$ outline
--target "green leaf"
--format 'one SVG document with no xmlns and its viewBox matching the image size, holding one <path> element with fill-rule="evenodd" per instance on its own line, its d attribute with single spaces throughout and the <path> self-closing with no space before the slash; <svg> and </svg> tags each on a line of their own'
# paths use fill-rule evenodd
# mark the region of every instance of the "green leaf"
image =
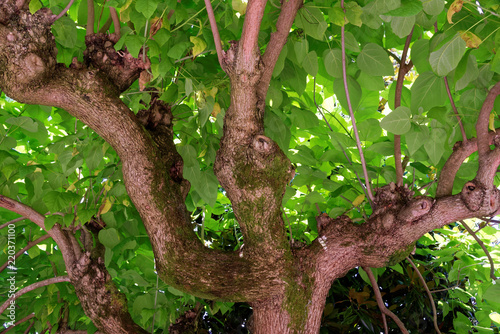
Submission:
<svg viewBox="0 0 500 334">
<path fill-rule="evenodd" d="M 297 128 L 304 129 L 308 129 L 313 128 L 319 125 L 319 121 L 317 116 L 315 114 L 308 110 L 301 109 L 294 107 L 292 107 L 292 111 L 290 115 L 290 118 L 292 122 L 292 125 L 296 126 Z"/>
<path fill-rule="evenodd" d="M 362 92 L 361 87 L 357 81 L 353 77 L 349 76 L 347 78 L 349 92 L 351 103 L 353 110 L 357 108 L 361 100 Z M 342 106 L 345 110 L 348 110 L 347 98 L 345 92 L 344 83 L 342 79 L 334 79 L 333 87 L 335 94 L 340 102 Z"/>
<path fill-rule="evenodd" d="M 353 2 L 346 2 L 345 7 L 345 15 L 349 23 L 350 23 L 359 27 L 363 26 L 362 25 L 362 21 L 361 16 L 363 14 L 363 10 L 362 9 L 356 2 L 352 1 Z"/>
<path fill-rule="evenodd" d="M 43 5 L 42 4 L 40 1 L 41 0 L 31 0 L 29 4 L 29 9 L 31 14 L 33 14 L 37 11 L 42 8 Z"/>
<path fill-rule="evenodd" d="M 314 77 L 317 75 L 318 69 L 318 59 L 317 55 L 315 51 L 310 51 L 305 57 L 302 64 L 304 68 L 308 73 L 309 74 Z"/>
<path fill-rule="evenodd" d="M 435 51 L 430 53 L 429 60 L 430 64 L 434 72 L 439 76 L 444 76 L 456 68 L 462 57 L 465 51 L 466 47 L 465 41 L 461 38 L 458 32 L 451 40 L 445 43 L 442 47 Z"/>
<path fill-rule="evenodd" d="M 358 76 L 358 81 L 361 86 L 362 87 L 367 90 L 376 91 L 380 91 L 385 89 L 385 85 L 382 76 L 372 76 L 367 74 L 363 71 L 360 71 L 359 78 Z"/>
<path fill-rule="evenodd" d="M 405 1 L 403 0 L 401 5 L 400 7 L 390 11 L 384 14 L 387 15 L 397 17 L 408 17 L 413 16 L 417 14 L 422 11 L 423 7 L 421 1 L 417 0 L 407 0 Z"/>
<path fill-rule="evenodd" d="M 413 43 L 411 50 L 411 58 L 418 72 L 421 74 L 428 71 L 431 71 L 432 69 L 429 63 L 429 39 L 420 39 Z"/>
<path fill-rule="evenodd" d="M 212 207 L 214 207 L 217 199 L 218 184 L 218 180 L 214 174 L 212 169 L 201 171 L 199 178 L 194 181 L 190 180 L 195 189 L 200 196 L 206 203 Z"/>
<path fill-rule="evenodd" d="M 361 140 L 364 141 L 371 141 L 373 142 L 379 139 L 382 133 L 382 129 L 378 120 L 376 119 L 371 118 L 359 123 L 358 126 L 358 132 Z"/>
<path fill-rule="evenodd" d="M 48 209 L 52 212 L 68 210 L 70 206 L 78 203 L 80 196 L 77 195 L 71 192 L 66 192 L 50 191 L 44 195 L 43 200 Z"/>
<path fill-rule="evenodd" d="M 324 54 L 323 58 L 326 71 L 328 74 L 335 78 L 342 78 L 343 73 L 342 72 L 342 53 L 340 49 L 330 49 Z"/>
<path fill-rule="evenodd" d="M 309 44 L 306 38 L 304 38 L 294 43 L 294 47 L 295 55 L 299 64 L 302 63 L 307 54 L 308 54 Z"/>
<path fill-rule="evenodd" d="M 21 116 L 17 117 L 11 117 L 6 120 L 5 119 L 5 123 L 14 125 L 19 127 L 30 132 L 37 132 L 38 130 L 38 124 L 33 121 L 30 117 L 24 116 Z"/>
<path fill-rule="evenodd" d="M 361 70 L 365 71 L 367 74 L 375 76 L 382 75 L 380 76 L 394 75 L 394 69 L 392 64 L 386 51 L 382 47 L 377 44 L 373 43 L 369 43 L 365 45 L 362 51 L 358 56 L 357 60 L 357 64 Z"/>
<path fill-rule="evenodd" d="M 354 36 L 351 32 L 347 31 L 345 31 L 345 45 L 346 49 L 350 50 L 354 52 L 360 52 L 359 44 Z"/>
<path fill-rule="evenodd" d="M 132 35 L 127 35 L 125 39 L 125 44 L 130 54 L 135 58 L 139 57 L 139 53 L 144 44 L 145 40 L 145 38 L 141 36 L 130 34 Z"/>
<path fill-rule="evenodd" d="M 141 13 L 148 19 L 152 17 L 160 1 L 158 0 L 140 0 L 135 3 L 135 7 L 137 11 Z"/>
<path fill-rule="evenodd" d="M 414 129 L 406 134 L 405 136 L 406 142 L 410 155 L 412 155 L 423 145 L 426 140 L 426 136 L 419 130 Z"/>
<path fill-rule="evenodd" d="M 431 132 L 430 138 L 424 143 L 424 147 L 431 161 L 434 165 L 438 164 L 445 151 L 444 144 L 447 136 L 445 131 L 442 129 L 433 129 Z"/>
<path fill-rule="evenodd" d="M 118 231 L 114 228 L 106 228 L 99 231 L 98 238 L 101 243 L 108 248 L 113 249 L 120 241 L 120 237 Z"/>
<path fill-rule="evenodd" d="M 55 214 L 53 215 L 47 216 L 44 221 L 44 225 L 46 230 L 48 231 L 57 223 L 62 223 L 62 216 L 58 215 L 59 214 Z"/>
<path fill-rule="evenodd" d="M 401 135 L 406 133 L 410 130 L 411 126 L 410 115 L 411 117 L 411 112 L 409 108 L 404 106 L 400 106 L 383 118 L 381 122 L 380 121 L 380 126 L 387 131 L 393 133 L 397 135 Z"/>
<path fill-rule="evenodd" d="M 52 28 L 57 42 L 61 44 L 62 46 L 68 48 L 72 48 L 76 46 L 77 40 L 77 31 L 75 22 L 67 16 L 64 16 L 59 19 L 53 23 Z"/>
<path fill-rule="evenodd" d="M 496 302 L 500 301 L 500 284 L 496 283 L 498 284 L 492 285 L 484 292 L 483 297 L 485 300 L 489 301 Z"/>
<path fill-rule="evenodd" d="M 324 40 L 324 34 L 328 26 L 321 11 L 311 3 L 307 3 L 299 9 L 298 13 L 295 20 L 296 27 L 303 29 L 306 34 L 318 40 Z"/>
<path fill-rule="evenodd" d="M 415 24 L 416 17 L 415 15 L 413 16 L 397 17 L 393 17 L 391 21 L 391 27 L 393 31 L 398 37 L 402 38 L 408 36 L 412 30 Z"/>
<path fill-rule="evenodd" d="M 443 78 L 437 76 L 431 72 L 427 72 L 420 74 L 411 88 L 411 111 L 416 114 L 419 108 L 423 108 L 423 111 L 428 111 L 433 107 L 443 105 L 447 100 L 447 94 Z"/>
<path fill-rule="evenodd" d="M 174 45 L 170 48 L 167 54 L 169 57 L 175 60 L 179 59 L 185 55 L 187 49 L 190 47 L 191 43 L 189 42 L 182 42 Z"/>
<path fill-rule="evenodd" d="M 102 160 L 103 158 L 103 153 L 102 144 L 100 144 L 94 143 L 96 144 L 89 145 L 87 148 L 85 155 L 85 159 L 87 166 L 91 171 L 97 168 Z"/>
<path fill-rule="evenodd" d="M 445 5 L 444 0 L 422 0 L 423 8 L 426 13 L 430 15 L 439 15 L 443 10 Z"/>
<path fill-rule="evenodd" d="M 321 194 L 316 191 L 312 191 L 311 193 L 307 194 L 304 200 L 306 202 L 310 204 L 321 203 L 325 201 L 325 200 Z"/>
<path fill-rule="evenodd" d="M 477 61 L 474 55 L 469 55 L 466 59 L 466 66 L 465 70 L 460 78 L 455 78 L 456 81 L 455 86 L 455 90 L 458 91 L 466 87 L 469 83 L 473 81 L 478 77 L 479 73 L 478 67 L 477 65 Z"/>
</svg>

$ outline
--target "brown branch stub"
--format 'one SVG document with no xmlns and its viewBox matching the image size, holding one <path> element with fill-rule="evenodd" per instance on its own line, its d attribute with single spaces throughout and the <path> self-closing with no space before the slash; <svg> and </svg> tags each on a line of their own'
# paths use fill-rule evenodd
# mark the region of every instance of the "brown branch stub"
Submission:
<svg viewBox="0 0 500 334">
<path fill-rule="evenodd" d="M 88 67 L 98 69 L 107 75 L 110 81 L 118 88 L 119 92 L 126 90 L 135 80 L 139 78 L 140 73 L 150 67 L 150 62 L 147 57 L 145 63 L 141 57 L 135 58 L 127 51 L 116 51 L 114 47 L 119 38 L 118 34 L 94 34 L 85 36 L 85 41 L 87 48 L 84 52 L 85 63 Z"/>
</svg>

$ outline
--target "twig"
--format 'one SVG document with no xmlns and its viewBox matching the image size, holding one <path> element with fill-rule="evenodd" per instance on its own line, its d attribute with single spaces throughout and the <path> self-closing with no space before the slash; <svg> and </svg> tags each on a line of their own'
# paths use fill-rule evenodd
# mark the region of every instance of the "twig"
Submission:
<svg viewBox="0 0 500 334">
<path fill-rule="evenodd" d="M 20 217 L 5 223 L 1 225 L 0 226 L 0 230 L 6 227 L 11 224 L 17 223 L 17 222 L 25 220 L 27 218 L 21 217 Z"/>
<path fill-rule="evenodd" d="M 2 334 L 6 333 L 12 329 L 16 326 L 31 319 L 35 317 L 35 315 L 36 314 L 32 313 L 27 316 L 15 322 L 14 325 L 8 327 L 3 331 L 0 334 Z"/>
<path fill-rule="evenodd" d="M 366 163 L 361 145 L 354 115 L 350 99 L 348 86 L 347 81 L 347 76 L 345 58 L 346 58 L 345 47 L 345 26 L 342 24 L 341 31 L 342 60 L 343 81 L 348 107 L 349 113 L 351 118 L 353 129 L 355 135 L 357 147 L 359 152 L 362 166 L 365 178 L 366 189 L 370 200 L 373 204 L 374 198 L 371 190 L 370 181 L 368 174 Z M 344 0 L 341 0 L 341 7 L 343 10 L 345 15 Z"/>
<path fill-rule="evenodd" d="M 462 139 L 464 143 L 467 142 L 467 138 L 463 124 L 455 104 L 454 101 L 453 97 L 450 90 L 448 81 L 446 76 L 445 75 L 444 79 L 446 90 L 454 113 L 457 119 L 462 135 Z"/>
<path fill-rule="evenodd" d="M 204 0 L 205 2 L 207 12 L 209 19 L 212 32 L 214 37 L 214 41 L 217 53 L 218 59 L 221 67 L 225 72 L 224 57 L 225 54 L 222 48 L 222 45 L 217 25 L 212 6 L 210 0 Z"/>
<path fill-rule="evenodd" d="M 70 1 L 66 7 L 56 16 L 54 18 L 52 22 L 53 23 L 63 16 L 67 12 L 74 2 L 74 0 L 70 0 Z"/>
<path fill-rule="evenodd" d="M 405 327 L 401 320 L 392 312 L 386 307 L 384 303 L 376 280 L 371 269 L 371 268 L 366 267 L 362 267 L 365 271 L 367 274 L 370 280 L 376 299 L 378 306 L 382 313 L 392 318 L 394 321 L 398 326 L 402 333 L 407 334 L 409 334 L 408 330 Z M 387 330 L 386 333 L 388 333 Z"/>
<path fill-rule="evenodd" d="M 110 15 L 112 19 L 114 28 L 114 32 L 118 40 L 120 37 L 120 28 L 121 30 L 120 21 L 116 9 L 112 7 L 110 7 Z"/>
<path fill-rule="evenodd" d="M 485 246 L 484 242 L 479 238 L 476 234 L 465 222 L 461 220 L 460 222 L 462 225 L 467 231 L 476 241 L 483 250 L 485 253 L 490 263 L 490 276 L 492 280 L 496 280 L 494 262 L 490 254 L 490 253 Z"/>
<path fill-rule="evenodd" d="M 25 247 L 20 250 L 14 255 L 14 259 L 16 259 L 26 251 L 32 247 L 45 240 L 49 238 L 50 236 L 47 234 L 46 234 L 33 241 L 28 242 L 28 243 Z M 9 264 L 9 260 L 3 264 L 0 268 L 0 272 L 2 272 Z"/>
<path fill-rule="evenodd" d="M 395 96 L 394 109 L 398 108 L 401 104 L 402 92 L 403 87 L 404 77 L 411 67 L 407 66 L 406 63 L 407 54 L 411 40 L 414 28 L 413 27 L 406 39 L 405 44 L 399 64 L 398 79 L 397 77 Z M 395 164 L 397 183 L 397 185 L 401 187 L 403 184 L 403 168 L 401 160 L 401 135 L 394 135 L 394 142 Z"/>
<path fill-rule="evenodd" d="M 87 24 L 86 35 L 93 35 L 94 33 L 95 9 L 94 11 L 94 1 L 92 0 L 88 0 L 87 3 Z"/>
<path fill-rule="evenodd" d="M 60 276 L 51 278 L 41 281 L 39 281 L 28 286 L 22 289 L 21 289 L 12 296 L 5 301 L 0 308 L 0 314 L 4 312 L 11 303 L 11 302 L 15 300 L 22 295 L 35 289 L 52 284 L 56 283 L 65 282 L 70 282 L 70 280 L 69 276 L 65 275 L 66 276 Z"/>
<path fill-rule="evenodd" d="M 411 257 L 407 257 L 408 262 L 410 263 L 414 270 L 417 274 L 427 294 L 432 308 L 433 314 L 433 320 L 435 331 L 439 334 L 441 333 L 437 322 L 437 313 L 434 300 L 425 280 L 418 269 L 414 263 L 410 258 Z"/>
</svg>

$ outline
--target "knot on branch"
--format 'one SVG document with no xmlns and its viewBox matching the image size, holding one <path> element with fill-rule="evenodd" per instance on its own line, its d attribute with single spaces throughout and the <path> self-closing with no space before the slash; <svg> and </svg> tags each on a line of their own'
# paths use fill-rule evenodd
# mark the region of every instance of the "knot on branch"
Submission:
<svg viewBox="0 0 500 334">
<path fill-rule="evenodd" d="M 483 202 L 485 198 L 485 187 L 480 184 L 474 181 L 468 181 L 464 186 L 461 193 L 461 198 L 465 205 L 469 210 L 474 212 L 479 210 L 482 206 Z"/>
<path fill-rule="evenodd" d="M 413 222 L 417 220 L 429 212 L 434 204 L 435 200 L 431 198 L 422 196 L 423 197 L 418 197 L 412 200 L 399 211 L 397 215 L 398 220 L 405 223 L 409 223 Z"/>
<path fill-rule="evenodd" d="M 158 94 L 153 92 L 150 108 L 146 110 L 146 109 L 139 110 L 137 114 L 137 118 L 142 125 L 147 129 L 151 131 L 159 131 L 168 132 L 171 138 L 173 134 L 172 129 L 173 122 L 173 117 L 170 105 L 169 105 L 158 99 Z"/>
<path fill-rule="evenodd" d="M 96 259 L 98 260 L 92 259 L 90 252 L 85 252 L 76 262 L 71 269 L 72 277 L 72 282 L 79 281 L 79 282 L 92 280 L 94 283 L 92 284 L 100 285 L 105 283 L 111 279 L 107 271 L 101 256 Z M 77 287 L 75 284 L 75 288 Z"/>
<path fill-rule="evenodd" d="M 150 67 L 150 60 L 146 57 L 139 56 L 139 58 L 135 58 L 127 51 L 116 51 L 114 47 L 118 40 L 118 36 L 114 34 L 94 34 L 85 36 L 85 41 L 87 49 L 84 52 L 85 61 L 87 66 L 91 66 L 98 69 L 107 75 L 110 80 L 121 92 L 127 89 L 135 80 L 139 78 L 141 72 Z"/>
<path fill-rule="evenodd" d="M 224 71 L 229 75 L 235 72 L 235 63 L 238 52 L 238 41 L 232 40 L 230 42 L 229 40 L 230 46 L 230 48 L 225 52 L 223 52 L 223 56 L 221 66 Z"/>
<path fill-rule="evenodd" d="M 379 215 L 388 211 L 396 211 L 398 210 L 409 202 L 410 202 L 414 194 L 414 192 L 409 189 L 406 184 L 403 186 L 398 186 L 392 182 L 387 185 L 380 188 L 375 189 L 374 210 L 372 215 L 374 216 Z"/>
<path fill-rule="evenodd" d="M 57 51 L 54 37 L 51 33 L 51 19 L 52 15 L 50 10 L 40 10 L 32 15 L 29 12 L 23 11 L 18 15 L 10 18 L 7 25 L 7 29 L 0 34 L 0 38 L 4 37 L 6 39 L 2 43 L 5 47 L 1 50 L 0 57 L 7 59 L 2 69 L 3 75 L 2 85 L 8 86 L 6 90 L 24 90 L 27 85 L 34 86 L 40 86 L 49 76 L 55 68 Z"/>
</svg>

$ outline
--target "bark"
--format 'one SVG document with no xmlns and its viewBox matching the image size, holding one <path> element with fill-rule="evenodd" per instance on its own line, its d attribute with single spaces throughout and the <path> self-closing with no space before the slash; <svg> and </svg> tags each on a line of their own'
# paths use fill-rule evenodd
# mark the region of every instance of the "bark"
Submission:
<svg viewBox="0 0 500 334">
<path fill-rule="evenodd" d="M 190 294 L 204 298 L 250 302 L 254 310 L 254 333 L 318 333 L 326 296 L 332 282 L 356 266 L 379 267 L 398 263 L 410 253 L 419 237 L 431 230 L 461 219 L 493 215 L 500 207 L 500 194 L 491 181 L 499 161 L 497 150 L 490 150 L 483 127 L 477 131 L 480 150 L 480 168 L 478 178 L 467 183 L 460 194 L 453 195 L 445 189 L 439 198 L 417 197 L 407 188 L 391 184 L 377 190 L 374 200 L 377 209 L 363 225 L 354 224 L 346 216 L 335 219 L 322 215 L 316 218 L 320 226 L 318 239 L 307 247 L 292 250 L 287 239 L 282 218 L 281 203 L 286 184 L 293 177 L 294 171 L 284 152 L 264 134 L 263 119 L 266 93 L 272 70 L 300 4 L 293 0 L 284 3 L 276 31 L 270 38 L 278 48 L 266 52 L 262 61 L 257 42 L 260 22 L 264 12 L 265 0 L 249 1 L 241 42 L 235 42 L 223 56 L 224 67 L 231 80 L 231 105 L 226 113 L 223 133 L 214 169 L 231 202 L 246 244 L 239 252 L 223 252 L 205 248 L 192 230 L 184 202 L 190 184 L 182 178 L 183 163 L 172 140 L 172 115 L 168 106 L 154 99 L 151 108 L 134 115 L 119 98 L 119 93 L 128 87 L 148 65 L 147 61 L 113 53 L 114 36 L 87 35 L 86 62 L 67 68 L 55 62 L 55 45 L 50 30 L 52 13 L 42 10 L 33 15 L 18 9 L 11 0 L 0 4 L 0 87 L 9 97 L 24 103 L 48 105 L 63 108 L 93 129 L 113 147 L 121 158 L 124 181 L 129 195 L 141 216 L 153 246 L 159 275 L 164 282 Z M 87 314 L 101 331 L 107 333 L 144 332 L 130 319 L 124 298 L 112 283 L 99 255 L 82 252 L 74 237 L 56 225 L 49 233 L 60 246 L 66 263 L 68 274 Z M 43 227 L 43 216 L 0 196 L 0 205 L 26 216 Z M 496 85 L 485 104 L 485 114 L 492 103 L 490 96 L 497 93 Z"/>
</svg>

